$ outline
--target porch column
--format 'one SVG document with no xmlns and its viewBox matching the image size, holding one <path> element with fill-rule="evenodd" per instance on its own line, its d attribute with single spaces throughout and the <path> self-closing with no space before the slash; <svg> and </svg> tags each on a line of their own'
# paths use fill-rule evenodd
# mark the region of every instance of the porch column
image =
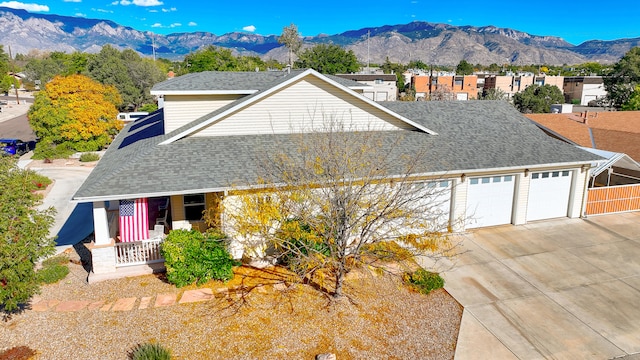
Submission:
<svg viewBox="0 0 640 360">
<path fill-rule="evenodd" d="M 102 245 L 109 244 L 111 241 L 109 234 L 109 226 L 107 214 L 107 210 L 104 202 L 94 202 L 93 205 L 94 236 L 94 241 L 95 245 Z"/>
<path fill-rule="evenodd" d="M 111 273 L 116 271 L 115 240 L 110 237 L 107 210 L 104 202 L 94 202 L 93 205 L 94 229 L 94 241 L 89 246 L 92 256 L 92 270 L 94 274 L 98 274 Z"/>
</svg>

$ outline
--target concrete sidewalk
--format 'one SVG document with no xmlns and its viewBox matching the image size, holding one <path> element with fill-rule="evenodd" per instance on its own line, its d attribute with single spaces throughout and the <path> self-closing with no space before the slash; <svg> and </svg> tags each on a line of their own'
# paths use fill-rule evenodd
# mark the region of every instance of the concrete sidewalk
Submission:
<svg viewBox="0 0 640 360">
<path fill-rule="evenodd" d="M 444 273 L 446 290 L 464 306 L 464 310 L 455 359 L 610 359 L 615 358 L 636 359 L 640 357 L 640 212 L 592 217 L 588 219 L 562 219 L 533 223 L 522 226 L 507 226 L 479 230 L 463 235 L 465 253 L 460 255 L 452 269 Z"/>
</svg>

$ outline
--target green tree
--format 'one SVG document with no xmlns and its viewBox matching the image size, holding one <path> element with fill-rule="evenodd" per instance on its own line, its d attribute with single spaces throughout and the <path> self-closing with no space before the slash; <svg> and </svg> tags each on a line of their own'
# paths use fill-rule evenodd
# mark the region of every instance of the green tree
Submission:
<svg viewBox="0 0 640 360">
<path fill-rule="evenodd" d="M 4 48 L 3 45 L 0 45 L 0 74 L 5 75 L 9 72 L 11 66 L 10 62 L 12 61 L 9 58 L 8 54 L 4 52 Z"/>
<path fill-rule="evenodd" d="M 121 53 L 121 57 L 127 69 L 128 74 L 133 86 L 128 92 L 129 103 L 136 110 L 144 104 L 154 104 L 155 100 L 150 93 L 151 88 L 156 84 L 166 79 L 165 73 L 150 59 L 141 58 L 134 50 L 126 49 Z"/>
<path fill-rule="evenodd" d="M 631 94 L 628 101 L 624 104 L 622 106 L 622 110 L 629 111 L 633 111 L 640 110 L 640 85 L 636 85 L 636 86 L 634 90 Z"/>
<path fill-rule="evenodd" d="M 546 84 L 542 86 L 536 85 L 529 86 L 524 91 L 514 94 L 513 99 L 514 104 L 519 111 L 523 113 L 549 113 L 551 104 L 564 103 L 564 97 L 561 90 L 555 86 Z"/>
<path fill-rule="evenodd" d="M 47 150 L 49 145 L 57 146 L 62 144 L 78 151 L 93 151 L 100 150 L 109 143 L 123 125 L 116 119 L 118 111 L 116 107 L 122 100 L 114 86 L 105 86 L 82 75 L 71 75 L 66 77 L 57 77 L 45 85 L 43 90 L 38 93 L 28 113 L 29 122 L 37 136 L 41 138 L 41 145 L 36 148 L 36 156 Z"/>
<path fill-rule="evenodd" d="M 397 63 L 391 63 L 388 57 L 387 57 L 381 68 L 385 74 L 395 74 L 397 79 L 396 83 L 397 87 L 401 92 L 405 90 L 406 85 L 405 84 L 405 80 L 403 74 L 407 69 L 404 65 Z M 417 65 L 423 64 L 421 61 Z M 410 64 L 409 68 L 412 68 Z"/>
<path fill-rule="evenodd" d="M 7 74 L 0 76 L 0 92 L 3 93 L 8 93 L 9 90 L 13 88 L 18 88 L 20 84 L 19 84 L 18 80 L 13 77 L 14 76 L 6 75 Z"/>
<path fill-rule="evenodd" d="M 283 44 L 287 47 L 288 51 L 288 64 L 293 67 L 293 55 L 298 53 L 302 45 L 302 40 L 300 37 L 297 26 L 292 23 L 289 27 L 285 26 L 281 35 L 278 39 L 278 43 Z"/>
<path fill-rule="evenodd" d="M 338 45 L 332 44 L 319 44 L 311 48 L 306 49 L 299 53 L 299 57 L 295 64 L 296 68 L 310 68 L 324 74 L 350 73 L 357 72 L 360 68 L 357 58 L 352 50 L 347 51 Z"/>
<path fill-rule="evenodd" d="M 238 68 L 238 59 L 233 55 L 231 50 L 211 45 L 186 56 L 184 60 L 184 64 L 183 68 L 185 72 L 191 73 L 207 71 L 236 71 Z"/>
<path fill-rule="evenodd" d="M 100 52 L 88 59 L 87 66 L 87 75 L 92 79 L 104 85 L 114 86 L 118 91 L 123 101 L 118 105 L 121 110 L 128 107 L 134 107 L 140 97 L 140 91 L 135 85 L 127 67 L 127 64 L 119 51 L 110 45 L 105 45 Z"/>
<path fill-rule="evenodd" d="M 481 100 L 508 100 L 508 97 L 506 93 L 502 90 L 498 88 L 493 88 L 486 90 L 482 95 Z"/>
<path fill-rule="evenodd" d="M 469 63 L 465 60 L 464 59 L 460 61 L 456 67 L 456 71 L 455 71 L 457 75 L 469 75 L 473 74 L 474 70 L 473 65 Z"/>
<path fill-rule="evenodd" d="M 613 67 L 611 74 L 603 78 L 606 90 L 608 94 L 607 96 L 613 107 L 620 108 L 630 100 L 631 95 L 636 87 L 640 82 L 640 47 L 634 47 L 621 58 Z"/>
<path fill-rule="evenodd" d="M 20 169 L 17 165 L 17 159 L 13 157 L 0 156 L 0 224 L 0 309 L 6 312 L 15 311 L 33 295 L 39 291 L 39 283 L 35 269 L 36 262 L 43 257 L 50 255 L 54 252 L 54 242 L 53 238 L 48 237 L 49 229 L 53 222 L 54 209 L 38 210 L 37 206 L 41 203 L 41 196 L 35 193 L 37 174 L 31 170 Z"/>
</svg>

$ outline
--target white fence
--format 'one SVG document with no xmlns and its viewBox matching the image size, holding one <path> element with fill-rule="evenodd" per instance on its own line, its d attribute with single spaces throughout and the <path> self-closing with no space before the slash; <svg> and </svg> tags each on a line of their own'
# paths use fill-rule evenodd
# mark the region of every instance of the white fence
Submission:
<svg viewBox="0 0 640 360">
<path fill-rule="evenodd" d="M 157 237 L 155 238 L 141 241 L 117 243 L 115 244 L 116 260 L 116 266 L 126 266 L 148 264 L 162 262 L 164 261 L 160 253 L 160 245 L 163 241 L 163 237 Z"/>
</svg>

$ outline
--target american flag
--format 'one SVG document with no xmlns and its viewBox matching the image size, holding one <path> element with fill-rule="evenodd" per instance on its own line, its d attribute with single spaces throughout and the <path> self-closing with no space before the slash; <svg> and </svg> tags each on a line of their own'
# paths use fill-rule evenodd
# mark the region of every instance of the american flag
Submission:
<svg viewBox="0 0 640 360">
<path fill-rule="evenodd" d="M 119 221 L 120 233 L 120 241 L 125 242 L 130 242 L 142 240 L 149 238 L 148 219 L 148 202 L 146 198 L 130 200 L 121 200 L 119 209 L 120 211 Z"/>
</svg>

